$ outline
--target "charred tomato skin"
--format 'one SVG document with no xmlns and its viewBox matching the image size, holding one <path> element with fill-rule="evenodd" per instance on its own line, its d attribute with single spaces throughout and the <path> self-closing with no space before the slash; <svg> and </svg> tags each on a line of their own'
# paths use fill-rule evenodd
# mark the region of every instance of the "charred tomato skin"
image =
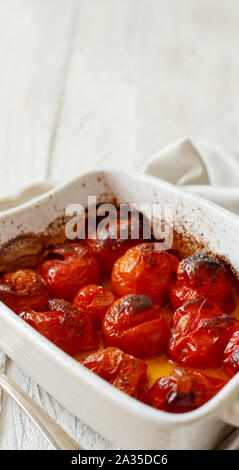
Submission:
<svg viewBox="0 0 239 470">
<path fill-rule="evenodd" d="M 160 316 L 160 312 L 159 307 L 154 306 L 149 296 L 144 294 L 137 294 L 133 295 L 127 295 L 115 301 L 108 310 L 103 321 L 102 328 L 106 346 L 114 346 L 120 348 L 125 352 L 142 358 L 152 356 L 150 355 L 163 353 L 166 349 L 169 333 L 169 328 L 164 318 Z"/>
<path fill-rule="evenodd" d="M 169 342 L 168 355 L 171 360 L 180 365 L 199 368 L 216 368 L 222 366 L 224 350 L 230 338 L 234 332 L 239 326 L 239 322 L 231 316 L 222 312 L 216 303 L 204 298 L 198 298 L 187 302 L 174 313 L 172 321 L 171 335 Z"/>
<path fill-rule="evenodd" d="M 141 401 L 145 402 L 147 394 L 148 387 L 147 370 L 147 366 L 145 362 L 130 355 L 126 354 L 118 348 L 110 347 L 102 351 L 97 352 L 90 355 L 86 358 L 80 361 L 84 366 L 104 379 L 120 390 Z"/>
<path fill-rule="evenodd" d="M 6 304 L 10 308 L 17 313 L 26 308 L 32 308 L 38 311 L 44 310 L 46 308 L 49 298 L 49 294 L 46 283 L 42 276 L 37 272 L 31 269 L 20 269 L 14 272 L 7 273 L 0 279 L 0 300 Z"/>
<path fill-rule="evenodd" d="M 37 312 L 33 310 L 27 310 L 20 313 L 20 316 L 40 333 L 68 354 L 73 356 L 83 351 L 91 350 L 97 347 L 97 341 L 95 333 L 89 317 L 85 314 L 83 310 L 62 299 L 53 299 L 49 301 L 49 311 L 41 312 Z"/>
<path fill-rule="evenodd" d="M 45 280 L 52 297 L 63 298 L 66 300 L 71 301 L 78 290 L 85 285 L 91 283 L 98 283 L 99 279 L 99 266 L 96 258 L 87 245 L 82 243 L 67 243 L 48 251 L 48 258 L 43 263 L 40 269 L 41 274 Z"/>
<path fill-rule="evenodd" d="M 151 406 L 164 411 L 178 413 L 182 413 L 191 411 L 201 406 L 213 397 L 218 392 L 219 392 L 226 382 L 220 379 L 208 376 L 200 372 L 191 369 L 177 368 L 168 376 L 159 378 L 148 392 L 147 403 Z"/>
<path fill-rule="evenodd" d="M 224 354 L 224 365 L 227 372 L 230 376 L 232 376 L 239 372 L 239 330 L 235 331 L 226 347 Z"/>
<path fill-rule="evenodd" d="M 155 304 L 156 302 L 161 306 L 167 302 L 170 284 L 172 279 L 173 272 L 175 272 L 178 260 L 174 255 L 162 250 L 159 243 L 142 243 L 130 249 L 120 258 L 115 262 L 112 273 L 111 280 L 113 290 L 119 298 L 127 294 L 146 294 L 150 296 Z"/>
<path fill-rule="evenodd" d="M 101 326 L 103 318 L 107 310 L 114 301 L 115 297 L 112 292 L 106 289 L 101 286 L 93 284 L 89 284 L 78 291 L 73 300 L 73 304 L 83 309 L 90 318 L 95 328 L 99 329 Z"/>
<path fill-rule="evenodd" d="M 180 261 L 177 267 L 177 282 L 171 290 L 170 298 L 173 306 L 176 307 L 188 300 L 198 293 L 197 297 L 205 297 L 217 303 L 223 311 L 227 313 L 231 312 L 235 307 L 235 302 L 232 295 L 233 278 L 228 268 L 220 261 L 216 258 L 200 252 Z"/>
</svg>

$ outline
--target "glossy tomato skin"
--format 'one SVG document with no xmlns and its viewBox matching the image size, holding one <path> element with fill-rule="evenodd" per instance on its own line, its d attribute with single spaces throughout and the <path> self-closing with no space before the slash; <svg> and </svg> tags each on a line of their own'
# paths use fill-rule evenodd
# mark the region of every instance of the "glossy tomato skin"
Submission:
<svg viewBox="0 0 239 470">
<path fill-rule="evenodd" d="M 178 413 L 182 413 L 191 411 L 201 406 L 209 400 L 227 383 L 217 378 L 207 376 L 195 370 L 180 368 L 176 368 L 169 376 L 163 377 L 156 381 L 149 391 L 147 399 L 147 403 L 151 406 L 164 411 Z"/>
<path fill-rule="evenodd" d="M 125 353 L 119 349 L 112 347 L 110 347 L 102 351 L 97 352 L 89 356 L 81 362 L 84 366 L 104 379 L 120 390 L 137 399 L 144 402 L 146 399 L 148 387 L 147 370 L 147 365 L 143 361 Z"/>
<path fill-rule="evenodd" d="M 87 316 L 82 309 L 74 306 L 62 299 L 53 299 L 49 301 L 49 306 L 50 310 L 45 312 L 38 312 L 31 310 L 26 310 L 19 315 L 40 333 L 64 351 L 70 355 L 75 355 L 83 351 L 93 349 L 97 347 L 97 343 L 96 336 L 89 318 Z"/>
<path fill-rule="evenodd" d="M 99 262 L 101 271 L 104 274 L 110 275 L 115 261 L 125 253 L 129 248 L 134 246 L 142 240 L 142 223 L 139 219 L 138 215 L 132 215 L 130 218 L 125 216 L 120 218 L 120 213 L 118 210 L 116 220 L 111 220 L 111 223 L 109 227 L 102 226 L 98 226 L 96 239 L 92 238 L 91 231 L 88 236 L 88 244 L 89 246 L 96 256 Z M 136 239 L 133 238 L 134 231 L 137 225 L 138 229 L 138 235 Z"/>
<path fill-rule="evenodd" d="M 49 298 L 49 294 L 45 280 L 42 277 L 39 273 L 31 269 L 23 269 L 8 273 L 3 276 L 0 281 L 0 300 L 6 304 L 10 308 L 17 313 L 24 309 L 32 308 L 38 311 L 44 310 L 46 308 Z"/>
<path fill-rule="evenodd" d="M 232 296 L 233 279 L 229 270 L 217 259 L 204 253 L 197 253 L 179 262 L 177 269 L 177 283 L 171 288 L 170 297 L 171 302 L 175 309 L 180 306 L 186 301 L 192 299 L 198 293 L 197 297 L 205 297 L 217 303 L 221 309 L 227 313 L 231 312 L 235 307 L 235 302 Z"/>
<path fill-rule="evenodd" d="M 185 285 L 181 287 L 179 287 L 177 280 L 173 280 L 171 283 L 169 291 L 169 295 L 170 301 L 172 305 L 175 310 L 182 306 L 185 302 L 199 298 L 200 298 L 200 296 L 196 290 L 189 287 Z"/>
<path fill-rule="evenodd" d="M 238 330 L 234 332 L 234 333 L 226 347 L 224 354 L 224 365 L 227 372 L 230 376 L 232 376 L 239 372 L 239 330 Z"/>
<path fill-rule="evenodd" d="M 239 322 L 231 316 L 222 312 L 217 304 L 204 298 L 200 298 L 187 302 L 175 312 L 173 316 L 171 333 L 168 352 L 169 358 L 178 364 L 201 368 L 216 368 L 222 366 L 224 349 L 234 331 L 239 328 Z"/>
<path fill-rule="evenodd" d="M 151 356 L 158 353 L 159 354 L 165 351 L 169 334 L 169 328 L 164 318 L 160 316 L 159 308 L 154 306 L 149 296 L 142 294 L 136 295 L 127 295 L 115 301 L 108 310 L 104 318 L 102 326 L 105 342 L 107 346 L 114 346 L 120 348 L 125 352 L 143 358 Z"/>
<path fill-rule="evenodd" d="M 106 289 L 101 286 L 93 284 L 89 284 L 78 291 L 74 298 L 73 304 L 83 309 L 90 318 L 94 327 L 97 329 L 101 328 L 102 321 L 107 309 L 111 306 L 115 299 L 115 296 L 110 291 Z"/>
<path fill-rule="evenodd" d="M 173 273 L 176 269 L 178 259 L 173 255 L 165 251 L 162 251 L 159 243 L 142 243 L 130 249 L 120 258 L 115 262 L 112 273 L 111 280 L 112 286 L 114 291 L 118 297 L 128 294 L 147 294 L 152 298 L 153 302 L 162 306 L 167 302 L 169 289 Z"/>
<path fill-rule="evenodd" d="M 48 286 L 51 296 L 58 298 L 63 298 L 66 300 L 72 301 L 75 294 L 82 287 L 90 283 L 97 283 L 99 280 L 99 270 L 98 263 L 94 255 L 88 247 L 88 246 L 83 243 L 67 243 L 49 251 L 49 258 L 44 261 L 41 267 L 40 272 Z"/>
</svg>

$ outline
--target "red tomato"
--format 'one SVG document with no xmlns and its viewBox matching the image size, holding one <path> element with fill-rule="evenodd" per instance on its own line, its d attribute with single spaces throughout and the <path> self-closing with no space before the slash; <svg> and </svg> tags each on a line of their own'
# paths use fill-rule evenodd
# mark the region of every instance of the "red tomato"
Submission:
<svg viewBox="0 0 239 470">
<path fill-rule="evenodd" d="M 89 318 L 82 309 L 72 305 L 64 300 L 60 299 L 49 300 L 49 305 L 50 311 L 42 312 L 36 312 L 32 310 L 27 310 L 19 315 L 40 333 L 60 348 L 70 355 L 75 355 L 82 351 L 96 348 L 97 346 L 96 336 Z"/>
<path fill-rule="evenodd" d="M 10 308 L 17 313 L 24 309 L 32 308 L 38 311 L 45 309 L 49 299 L 49 295 L 45 280 L 44 280 L 40 274 L 33 270 L 29 269 L 24 269 L 14 272 L 7 273 L 0 279 L 0 300 L 6 304 Z"/>
<path fill-rule="evenodd" d="M 227 383 L 217 378 L 207 376 L 197 371 L 180 368 L 173 371 L 169 376 L 163 377 L 156 381 L 149 391 L 147 399 L 148 404 L 158 409 L 169 412 L 182 413 L 191 411 L 201 406 L 209 400 Z"/>
<path fill-rule="evenodd" d="M 170 302 L 175 310 L 182 306 L 186 301 L 194 300 L 195 299 L 200 297 L 200 296 L 197 291 L 189 287 L 185 286 L 179 287 L 178 284 L 177 280 L 173 280 L 170 286 L 169 293 Z"/>
<path fill-rule="evenodd" d="M 159 308 L 153 306 L 153 304 L 149 296 L 141 294 L 142 295 L 127 295 L 115 301 L 108 310 L 104 318 L 102 327 L 104 335 L 105 342 L 107 346 L 114 346 L 118 347 L 127 353 L 132 354 L 138 357 L 147 357 L 157 353 L 162 353 L 166 348 L 169 333 L 167 324 L 163 317 L 160 317 Z"/>
<path fill-rule="evenodd" d="M 235 331 L 228 344 L 225 350 L 224 355 L 224 363 L 227 373 L 232 376 L 236 374 L 239 370 L 239 330 L 238 330 L 236 331 Z"/>
<path fill-rule="evenodd" d="M 216 304 L 204 298 L 200 298 L 185 303 L 184 305 L 175 312 L 173 316 L 171 336 L 169 344 L 169 358 L 178 364 L 202 368 L 216 368 L 222 365 L 224 349 L 234 331 L 239 328 L 239 322 L 233 317 L 222 312 Z"/>
<path fill-rule="evenodd" d="M 89 284 L 78 291 L 78 292 L 74 298 L 73 304 L 83 309 L 90 318 L 95 328 L 101 327 L 103 317 L 107 310 L 114 301 L 115 297 L 110 291 L 100 286 L 92 284 Z"/>
<path fill-rule="evenodd" d="M 40 270 L 41 274 L 46 281 L 49 289 L 52 296 L 66 299 L 71 301 L 78 290 L 85 285 L 92 283 L 97 283 L 99 280 L 99 272 L 98 263 L 95 257 L 88 247 L 83 244 L 77 243 L 73 243 L 69 244 L 65 244 L 49 251 L 49 259 L 46 259 L 43 263 Z"/>
<path fill-rule="evenodd" d="M 161 250 L 160 244 L 156 243 L 143 243 L 130 249 L 120 258 L 115 262 L 112 273 L 111 281 L 114 292 L 120 297 L 127 294 L 147 294 L 152 298 L 153 302 L 158 303 L 161 305 L 165 304 L 167 300 L 172 274 L 176 269 L 178 259 L 173 255 Z"/>
<path fill-rule="evenodd" d="M 217 303 L 223 311 L 230 313 L 235 307 L 235 303 L 232 297 L 232 291 L 233 279 L 230 272 L 220 261 L 213 257 L 202 253 L 197 253 L 179 262 L 177 269 L 177 282 L 171 287 L 170 298 L 172 304 L 176 309 L 186 301 L 196 298 L 196 292 L 198 297 L 205 297 Z"/>
<path fill-rule="evenodd" d="M 137 214 L 133 215 L 130 217 L 120 217 L 120 213 L 118 211 L 116 220 L 111 220 L 109 227 L 102 226 L 98 226 L 97 231 L 97 238 L 95 239 L 91 238 L 91 231 L 88 236 L 88 244 L 97 257 L 102 273 L 107 274 L 111 273 L 115 261 L 125 253 L 129 248 L 138 244 L 141 239 L 142 241 L 142 224 Z M 137 239 L 130 238 L 133 236 L 133 230 L 137 227 L 139 227 L 139 233 Z"/>
<path fill-rule="evenodd" d="M 137 359 L 132 356 L 126 354 L 117 348 L 110 347 L 102 351 L 97 352 L 80 361 L 83 365 L 113 385 L 120 390 L 136 398 L 141 401 L 145 401 L 147 393 L 148 384 L 147 375 L 147 367 L 146 363 L 139 359 Z"/>
</svg>

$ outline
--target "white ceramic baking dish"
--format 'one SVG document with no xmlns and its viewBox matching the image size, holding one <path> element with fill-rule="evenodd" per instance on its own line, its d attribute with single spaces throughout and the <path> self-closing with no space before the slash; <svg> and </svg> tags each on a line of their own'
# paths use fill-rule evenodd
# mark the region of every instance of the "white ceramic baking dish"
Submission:
<svg viewBox="0 0 239 470">
<path fill-rule="evenodd" d="M 71 411 L 108 439 L 123 448 L 128 449 L 212 449 L 227 434 L 230 428 L 228 424 L 239 426 L 239 373 L 234 377 L 212 400 L 200 408 L 192 412 L 178 415 L 162 412 L 145 405 L 119 391 L 81 365 L 43 337 L 3 304 L 0 302 L 0 347 L 28 374 L 35 379 L 38 383 Z M 67 205 L 74 202 L 87 206 L 88 195 L 96 195 L 98 201 L 110 202 L 114 196 L 120 202 L 135 203 L 139 204 L 156 202 L 173 204 L 175 211 L 174 219 L 177 231 L 194 237 L 199 241 L 200 247 L 220 255 L 230 263 L 235 272 L 239 272 L 239 218 L 219 207 L 200 198 L 189 194 L 171 185 L 153 177 L 105 171 L 86 174 L 60 186 L 35 200 L 1 214 L 0 219 L 1 234 L 0 247 L 0 257 L 2 261 L 8 261 L 8 251 L 12 248 L 11 240 L 21 234 L 29 234 L 29 247 L 31 243 L 31 237 L 35 234 L 49 233 L 49 225 L 53 220 L 62 216 Z M 18 237 L 16 258 L 21 250 L 21 244 Z"/>
</svg>

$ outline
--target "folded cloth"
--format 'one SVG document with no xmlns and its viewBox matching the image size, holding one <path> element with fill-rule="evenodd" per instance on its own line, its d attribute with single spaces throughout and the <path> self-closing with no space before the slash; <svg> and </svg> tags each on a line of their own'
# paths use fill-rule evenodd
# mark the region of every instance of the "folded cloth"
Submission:
<svg viewBox="0 0 239 470">
<path fill-rule="evenodd" d="M 239 215 L 239 155 L 229 152 L 221 147 L 193 138 L 183 138 L 169 146 L 160 150 L 149 159 L 142 168 L 142 172 L 165 180 L 176 185 L 182 186 L 187 191 L 198 194 L 217 203 Z"/>
</svg>

